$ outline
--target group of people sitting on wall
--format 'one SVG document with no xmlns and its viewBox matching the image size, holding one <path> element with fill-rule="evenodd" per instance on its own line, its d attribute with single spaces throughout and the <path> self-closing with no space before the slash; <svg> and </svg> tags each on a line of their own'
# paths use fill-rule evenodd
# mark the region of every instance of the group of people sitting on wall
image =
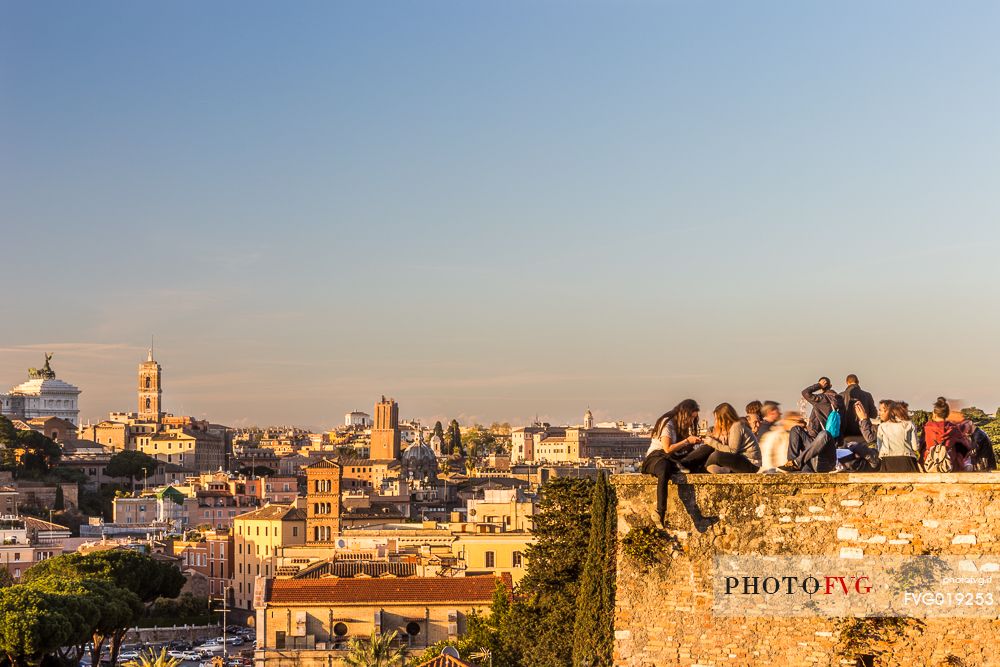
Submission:
<svg viewBox="0 0 1000 667">
<path fill-rule="evenodd" d="M 713 410 L 714 426 L 699 434 L 700 405 L 691 398 L 682 401 L 656 421 L 640 472 L 658 477 L 657 511 L 661 522 L 665 513 L 668 479 L 677 472 L 721 474 L 725 473 L 864 472 L 955 472 L 996 470 L 996 457 L 988 435 L 959 411 L 953 411 L 945 398 L 938 398 L 921 433 L 914 425 L 907 402 L 885 399 L 876 404 L 871 394 L 861 388 L 856 374 L 847 376 L 847 388 L 838 394 L 826 376 L 800 392 L 811 408 L 807 419 L 801 411 L 782 411 L 775 401 L 753 401 L 746 406 L 746 414 L 741 417 L 730 403 L 722 403 Z"/>
</svg>

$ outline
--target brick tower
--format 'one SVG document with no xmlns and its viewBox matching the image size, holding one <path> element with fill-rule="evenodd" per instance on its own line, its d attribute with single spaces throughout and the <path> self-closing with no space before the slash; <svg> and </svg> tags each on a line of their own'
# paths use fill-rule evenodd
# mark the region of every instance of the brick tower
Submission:
<svg viewBox="0 0 1000 667">
<path fill-rule="evenodd" d="M 392 399 L 386 399 L 383 395 L 380 402 L 375 405 L 374 425 L 371 434 L 370 451 L 369 458 L 373 460 L 400 459 L 400 433 L 398 421 L 398 404 Z"/>
<path fill-rule="evenodd" d="M 341 490 L 343 471 L 339 463 L 328 459 L 324 459 L 305 468 L 307 480 L 306 506 L 306 541 L 310 543 L 321 542 L 329 542 L 340 533 L 341 505 Z"/>
</svg>

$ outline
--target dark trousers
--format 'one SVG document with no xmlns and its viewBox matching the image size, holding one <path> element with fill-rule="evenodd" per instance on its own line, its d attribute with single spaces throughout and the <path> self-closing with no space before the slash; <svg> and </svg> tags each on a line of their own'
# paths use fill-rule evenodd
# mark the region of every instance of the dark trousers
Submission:
<svg viewBox="0 0 1000 667">
<path fill-rule="evenodd" d="M 755 465 L 748 459 L 741 455 L 727 452 L 713 451 L 707 458 L 705 465 L 715 465 L 725 467 L 736 473 L 756 473 L 760 467 Z"/>
<path fill-rule="evenodd" d="M 669 478 L 679 471 L 677 462 L 668 456 L 661 450 L 653 450 L 643 461 L 640 469 L 641 473 L 654 475 L 658 479 L 657 490 L 657 500 L 656 509 L 658 516 L 662 522 L 665 516 L 668 492 Z"/>
<path fill-rule="evenodd" d="M 789 434 L 789 458 L 797 464 L 799 470 L 815 472 L 828 472 L 834 469 L 836 462 L 836 443 L 824 429 L 814 438 L 810 439 L 806 430 L 800 427 L 794 427 Z M 828 455 L 832 448 L 833 456 Z"/>
<path fill-rule="evenodd" d="M 916 458 L 909 456 L 887 456 L 881 458 L 880 472 L 921 472 Z"/>
</svg>

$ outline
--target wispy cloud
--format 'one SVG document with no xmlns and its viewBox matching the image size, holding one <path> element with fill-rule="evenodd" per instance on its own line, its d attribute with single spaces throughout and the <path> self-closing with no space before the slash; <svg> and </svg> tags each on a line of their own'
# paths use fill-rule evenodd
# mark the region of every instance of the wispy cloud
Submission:
<svg viewBox="0 0 1000 667">
<path fill-rule="evenodd" d="M 96 343 L 74 342 L 52 342 L 48 343 L 37 343 L 11 346 L 0 348 L 0 353 L 11 354 L 22 353 L 32 351 L 38 351 L 52 353 L 66 353 L 84 357 L 106 357 L 115 356 L 111 353 L 117 353 L 124 350 L 138 350 L 142 348 L 122 343 Z"/>
</svg>

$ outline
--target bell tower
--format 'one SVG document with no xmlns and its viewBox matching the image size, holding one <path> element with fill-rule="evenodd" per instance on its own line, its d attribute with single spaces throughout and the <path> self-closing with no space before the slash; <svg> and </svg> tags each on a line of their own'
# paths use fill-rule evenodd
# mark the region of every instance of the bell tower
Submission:
<svg viewBox="0 0 1000 667">
<path fill-rule="evenodd" d="M 153 359 L 153 348 L 149 347 L 147 360 L 139 365 L 138 372 L 138 410 L 139 418 L 143 420 L 159 422 L 162 414 L 161 407 L 162 390 L 161 381 L 162 367 Z"/>
</svg>

